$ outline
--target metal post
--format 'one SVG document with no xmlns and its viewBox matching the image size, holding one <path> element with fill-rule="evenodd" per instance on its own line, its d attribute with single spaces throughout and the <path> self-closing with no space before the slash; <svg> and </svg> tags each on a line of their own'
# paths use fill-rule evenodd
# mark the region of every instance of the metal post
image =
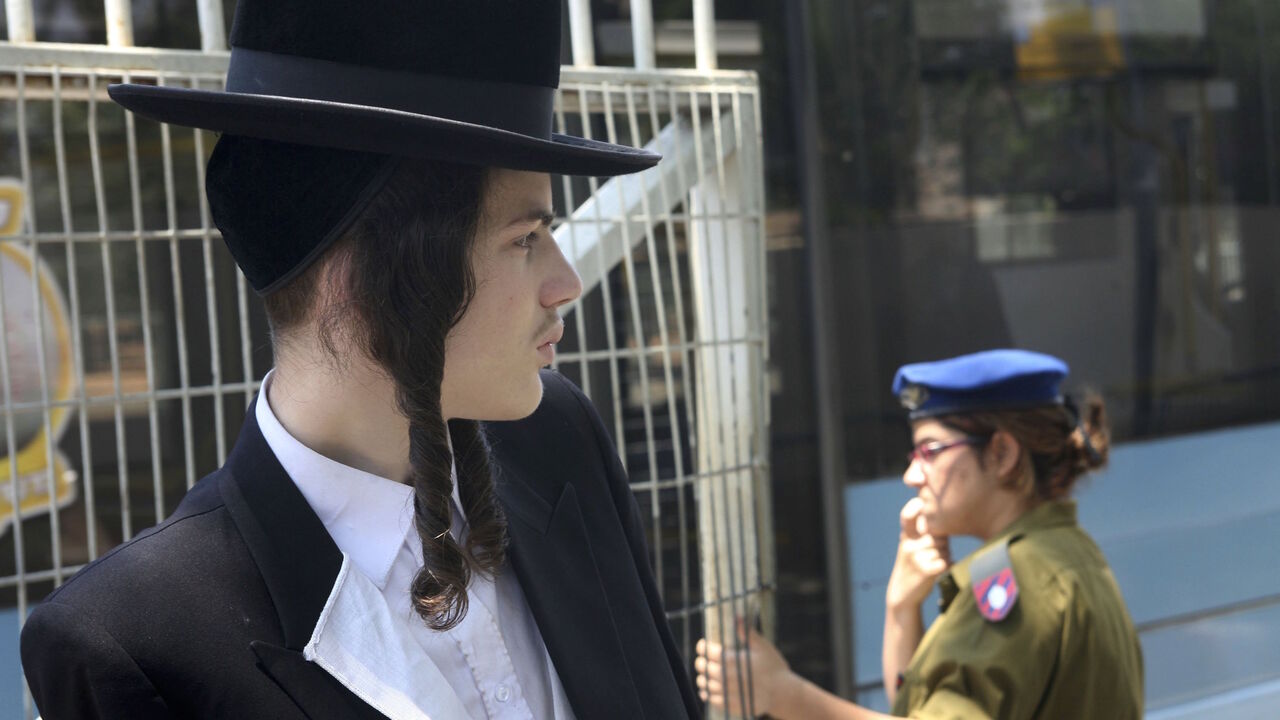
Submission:
<svg viewBox="0 0 1280 720">
<path fill-rule="evenodd" d="M 693 14 L 695 53 L 695 67 L 699 70 L 713 70 L 717 69 L 715 30 L 714 9 L 714 0 L 693 0 Z"/>
<path fill-rule="evenodd" d="M 113 47 L 133 47 L 134 41 L 131 13 L 130 0 L 105 0 L 106 25 L 107 33 L 107 45 Z"/>
<path fill-rule="evenodd" d="M 837 331 L 832 312 L 830 243 L 827 228 L 821 154 L 819 150 L 820 129 L 817 104 L 818 92 L 811 37 L 808 0 L 799 0 L 788 4 L 788 43 L 792 60 L 791 87 L 799 147 L 807 265 L 810 284 L 809 303 L 813 325 L 812 352 L 819 434 L 818 440 L 830 626 L 834 691 L 843 697 L 853 698 L 852 605 L 849 594 L 843 491 L 846 468 L 843 439 L 843 413 L 836 343 Z"/>
<path fill-rule="evenodd" d="M 1273 134 L 1275 130 L 1272 105 L 1269 66 L 1267 61 L 1264 22 L 1258 0 L 1253 0 L 1252 7 L 1254 18 L 1254 27 L 1257 41 L 1256 48 L 1260 83 L 1259 83 L 1264 119 L 1264 143 L 1267 173 L 1267 189 L 1268 203 L 1273 206 L 1277 204 L 1278 195 L 1275 173 L 1276 151 Z"/>
<path fill-rule="evenodd" d="M 222 4 L 221 0 L 197 0 L 198 19 L 201 35 L 201 49 L 206 52 L 227 50 L 225 24 Z"/>
<path fill-rule="evenodd" d="M 631 0 L 630 4 L 632 31 L 634 64 L 637 70 L 650 70 L 656 68 L 656 56 L 654 44 L 653 17 L 651 0 Z"/>
<path fill-rule="evenodd" d="M 581 67 L 595 66 L 592 20 L 589 0 L 568 0 L 571 42 L 573 65 Z"/>
<path fill-rule="evenodd" d="M 734 620 L 740 617 L 751 623 L 759 608 L 754 599 L 760 586 L 758 546 L 754 533 L 754 462 L 756 458 L 753 410 L 760 406 L 751 397 L 763 387 L 763 378 L 750 377 L 756 347 L 749 345 L 753 332 L 748 283 L 756 278 L 748 269 L 752 230 L 742 209 L 747 192 L 741 185 L 740 153 L 735 153 L 713 168 L 705 167 L 699 151 L 697 163 L 701 181 L 690 193 L 691 220 L 690 267 L 698 334 L 696 407 L 698 530 L 700 535 L 705 635 L 731 648 L 738 645 Z M 749 694 L 750 676 L 736 678 Z M 727 714 L 710 712 L 709 718 L 724 719 Z"/>
<path fill-rule="evenodd" d="M 15 43 L 35 41 L 32 4 L 31 0 L 5 0 L 5 7 L 9 41 Z"/>
</svg>

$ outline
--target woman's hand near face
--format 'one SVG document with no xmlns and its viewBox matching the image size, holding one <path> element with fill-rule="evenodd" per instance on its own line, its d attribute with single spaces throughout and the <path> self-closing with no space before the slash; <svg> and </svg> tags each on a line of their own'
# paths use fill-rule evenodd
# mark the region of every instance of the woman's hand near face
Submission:
<svg viewBox="0 0 1280 720">
<path fill-rule="evenodd" d="M 897 555 L 886 593 L 886 607 L 891 612 L 903 610 L 918 610 L 931 591 L 935 582 L 950 566 L 949 542 L 947 536 L 935 536 L 930 533 L 923 512 L 923 501 L 917 497 L 906 502 L 900 513 L 900 539 Z"/>
<path fill-rule="evenodd" d="M 886 593 L 885 623 L 882 650 L 882 669 L 886 694 L 891 704 L 896 696 L 898 675 L 905 671 L 923 635 L 921 606 L 938 578 L 950 565 L 949 545 L 946 536 L 936 537 L 930 533 L 923 512 L 923 501 L 917 497 L 906 502 L 900 513 L 900 537 L 897 555 Z"/>
<path fill-rule="evenodd" d="M 731 715 L 736 716 L 744 712 L 743 703 L 745 699 L 751 712 L 757 715 L 768 713 L 786 717 L 782 712 L 787 701 L 787 696 L 801 680 L 791 672 L 789 665 L 775 646 L 753 629 L 747 632 L 743 620 L 738 619 L 739 648 L 728 648 L 707 639 L 698 640 L 695 666 L 699 693 L 702 699 L 717 708 L 727 708 Z"/>
</svg>

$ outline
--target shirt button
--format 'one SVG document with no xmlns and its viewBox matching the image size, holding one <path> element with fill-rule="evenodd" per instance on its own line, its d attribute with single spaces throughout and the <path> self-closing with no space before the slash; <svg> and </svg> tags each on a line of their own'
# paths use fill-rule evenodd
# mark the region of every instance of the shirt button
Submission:
<svg viewBox="0 0 1280 720">
<path fill-rule="evenodd" d="M 495 697 L 498 702 L 505 703 L 511 698 L 511 692 L 507 685 L 501 684 L 496 688 Z"/>
</svg>

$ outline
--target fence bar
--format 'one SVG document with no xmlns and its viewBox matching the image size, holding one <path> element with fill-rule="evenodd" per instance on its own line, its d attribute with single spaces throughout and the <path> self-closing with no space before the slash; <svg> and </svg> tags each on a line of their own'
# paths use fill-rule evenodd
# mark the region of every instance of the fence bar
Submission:
<svg viewBox="0 0 1280 720">
<path fill-rule="evenodd" d="M 107 43 L 109 47 L 133 47 L 134 41 L 130 0 L 105 0 Z"/>
<path fill-rule="evenodd" d="M 32 4 L 31 0 L 5 0 L 5 7 L 9 41 L 15 43 L 27 43 L 35 41 L 35 37 Z"/>
<path fill-rule="evenodd" d="M 631 0 L 630 5 L 632 28 L 633 50 L 635 68 L 641 70 L 653 70 L 656 66 L 656 59 L 653 24 L 653 16 L 651 0 Z"/>
<path fill-rule="evenodd" d="M 568 0 L 571 44 L 573 64 L 580 67 L 589 67 L 595 65 L 592 21 L 589 0 Z"/>
<path fill-rule="evenodd" d="M 59 206 L 64 231 L 70 232 L 73 226 L 63 120 L 64 108 L 60 93 L 62 86 L 61 75 L 56 68 L 53 74 L 54 101 L 53 106 L 53 133 Z M 84 357 L 81 308 L 76 257 L 73 246 L 67 242 L 64 246 L 71 315 L 71 339 L 76 387 L 84 388 Z M 51 441 L 46 448 L 46 476 L 49 495 L 49 511 L 52 559 L 55 585 L 62 583 L 62 544 L 60 516 L 57 501 L 58 481 L 56 477 L 53 446 Z M 45 327 L 40 294 L 34 283 L 32 288 L 37 330 L 37 355 L 40 368 L 41 400 L 48 406 L 50 399 L 50 385 L 46 370 L 46 358 L 44 353 L 45 333 L 54 331 Z M 91 445 L 89 441 L 87 415 L 82 404 L 80 412 L 81 446 L 85 483 L 91 483 L 93 478 Z M 52 410 L 46 410 L 44 414 L 47 437 L 53 438 Z M 37 247 L 32 245 L 33 263 L 40 257 Z"/>
<path fill-rule="evenodd" d="M 758 230 L 744 218 L 729 221 L 707 220 L 708 216 L 727 214 L 731 205 L 742 211 L 741 152 L 727 153 L 725 149 L 734 124 L 723 117 L 716 88 L 710 90 L 712 148 L 704 148 L 700 112 L 692 113 L 698 183 L 691 192 L 690 269 L 699 343 L 749 333 L 748 284 L 753 275 L 742 250 L 760 238 L 751 231 Z M 751 622 L 759 603 L 749 595 L 760 587 L 755 538 L 747 538 L 754 530 L 753 472 L 723 473 L 698 493 L 703 595 L 705 601 L 742 597 L 742 602 L 718 603 L 703 615 L 707 636 L 730 646 L 736 646 L 735 619 Z M 755 406 L 749 396 L 759 385 L 736 375 L 749 370 L 750 347 L 740 345 L 699 351 L 695 364 L 700 390 L 697 400 L 698 472 L 748 464 L 752 451 L 752 426 L 741 416 Z M 749 702 L 753 680 L 749 672 L 739 678 L 745 717 L 755 716 Z M 727 718 L 724 713 L 712 712 L 709 718 Z"/>
<path fill-rule="evenodd" d="M 654 224 L 657 219 L 652 215 L 648 194 L 641 194 L 643 215 L 652 219 L 646 225 L 644 233 L 651 284 L 656 306 L 656 316 L 659 336 L 664 346 L 671 341 L 657 244 L 655 239 Z M 683 462 L 677 413 L 677 396 L 670 352 L 662 352 L 661 359 L 665 395 L 673 450 L 676 480 L 683 480 Z M 659 514 L 660 498 L 655 484 L 653 492 L 655 535 L 650 541 L 655 550 L 655 570 L 657 578 L 663 577 L 663 547 Z M 633 138 L 640 136 L 640 125 L 634 92 L 632 86 L 626 86 L 626 95 L 630 133 Z M 656 137 L 660 132 L 653 114 L 657 111 L 651 104 L 649 108 L 653 133 Z M 681 549 L 688 545 L 681 525 Z M 650 88 L 649 97 L 651 102 L 656 99 Z M 641 367 L 647 365 L 647 358 L 640 361 Z M 651 466 L 656 470 L 656 461 L 651 459 Z M 668 258 L 669 262 L 675 262 L 675 258 Z"/>
<path fill-rule="evenodd" d="M 181 397 L 182 430 L 187 489 L 194 485 L 196 479 L 191 398 L 188 391 L 191 385 L 185 307 L 186 296 L 181 268 L 180 247 L 176 239 L 169 239 L 173 302 L 172 312 L 177 342 L 179 379 L 183 393 Z M 160 124 L 167 231 L 175 231 L 178 226 L 171 132 L 171 125 Z"/>
<path fill-rule="evenodd" d="M 16 121 L 22 184 L 25 189 L 23 215 L 26 228 L 33 233 L 37 231 L 37 220 L 35 210 L 34 188 L 27 117 L 28 113 L 27 103 L 24 93 L 26 86 L 26 73 L 18 71 L 14 80 L 18 93 L 16 105 Z M 15 571 L 18 575 L 16 587 L 19 630 L 25 621 L 28 610 L 28 582 L 26 578 L 25 545 L 22 513 L 18 511 L 15 515 L 12 526 L 15 540 Z M 17 492 L 17 472 L 16 453 L 12 453 L 11 473 L 14 509 L 20 508 Z M 30 717 L 33 704 L 29 690 L 23 679 L 23 717 Z M 39 258 L 38 248 L 32 242 L 30 248 L 33 259 Z M 34 311 L 39 319 L 40 306 L 34 303 Z M 6 398 L 11 404 L 13 399 L 11 392 L 6 392 Z M 44 343 L 43 337 L 37 337 L 37 343 Z M 8 447 L 12 448 L 16 446 L 11 439 Z M 42 326 L 38 324 L 37 331 L 42 333 Z M 44 358 L 38 360 L 44 368 Z"/>
<path fill-rule="evenodd" d="M 760 405 L 756 410 L 758 447 L 756 456 L 763 466 L 757 476 L 756 493 L 756 532 L 761 580 L 765 587 L 774 587 L 777 579 L 775 536 L 770 476 L 771 459 L 769 438 L 772 417 L 771 410 L 771 393 L 766 390 L 769 361 L 769 321 L 767 293 L 767 243 L 765 239 L 765 208 L 764 183 L 756 184 L 755 213 L 756 232 L 760 234 L 756 262 L 758 293 L 755 330 L 764 338 L 761 354 L 756 357 L 761 366 L 754 376 L 758 385 L 756 392 Z M 747 170 L 751 177 L 764 177 L 764 150 L 762 112 L 759 93 L 751 95 L 752 109 L 748 115 L 750 132 L 739 129 L 737 134 L 745 140 L 754 137 L 754 150 L 747 155 L 755 164 Z M 776 638 L 776 593 L 767 590 L 760 597 L 760 621 L 766 637 Z"/>
<path fill-rule="evenodd" d="M 580 348 L 585 348 L 586 338 L 585 303 L 583 299 L 590 291 L 584 284 L 583 293 L 565 311 L 566 316 L 571 313 L 574 318 L 577 341 Z M 562 174 L 561 179 L 566 214 L 570 214 L 577 205 L 574 198 L 573 184 L 569 176 Z M 590 375 L 586 357 L 580 357 L 578 361 L 580 376 L 580 388 L 590 397 L 591 395 Z M 556 126 L 561 134 L 568 133 L 566 115 L 562 96 L 558 96 L 555 111 Z M 567 243 L 569 250 L 569 257 L 578 258 L 577 230 L 578 224 L 570 222 L 567 234 Z M 563 250 L 565 242 L 558 233 L 555 237 L 557 243 Z M 556 363 L 561 362 L 560 354 L 557 353 Z"/>
<path fill-rule="evenodd" d="M 203 131 L 196 129 L 193 133 L 195 159 L 197 194 L 200 200 L 201 229 L 206 235 L 201 239 L 209 339 L 209 353 L 211 384 L 215 390 L 214 415 L 216 452 L 219 467 L 226 462 L 226 452 L 225 411 L 221 357 L 222 353 L 215 278 L 212 228 L 205 190 L 205 176 L 203 171 L 205 155 Z M 194 77 L 191 86 L 197 86 Z"/>
<path fill-rule="evenodd" d="M 663 216 L 668 264 L 672 282 L 677 330 L 677 340 L 681 347 L 678 351 L 681 369 L 682 396 L 685 400 L 686 433 L 693 433 L 695 428 L 693 410 L 695 397 L 691 385 L 692 352 L 685 346 L 690 334 L 686 325 L 678 255 L 675 244 L 675 224 L 671 209 L 673 204 L 665 176 L 659 175 L 660 200 Z M 690 541 L 687 525 L 686 495 L 682 490 L 677 496 L 677 515 L 678 519 L 681 577 L 681 596 L 687 603 L 690 596 L 690 571 L 688 562 Z M 682 478 L 685 466 L 680 439 L 675 436 L 679 427 L 674 400 L 671 404 L 673 435 L 678 480 Z M 649 91 L 649 106 L 651 127 L 657 137 L 659 127 L 656 91 L 651 87 Z M 675 161 L 679 191 L 676 195 L 683 199 L 687 194 L 683 160 L 677 154 Z M 689 658 L 693 651 L 690 623 L 687 618 L 682 623 L 682 637 L 684 656 Z M 669 88 L 666 96 L 671 125 L 677 124 L 678 104 L 674 89 Z M 691 451 L 697 451 L 696 434 L 691 441 Z"/>
<path fill-rule="evenodd" d="M 598 279 L 603 304 L 606 336 L 606 347 L 609 354 L 608 361 L 611 405 L 613 412 L 615 442 L 620 448 L 625 447 L 625 437 L 619 376 L 617 337 L 611 287 L 607 276 L 614 263 L 606 263 L 602 255 L 597 254 L 594 272 Z M 591 131 L 591 118 L 587 100 L 587 91 L 581 90 L 578 94 L 580 119 L 584 137 L 593 139 Z M 598 202 L 594 207 L 594 227 L 603 234 L 601 230 L 605 224 Z M 588 177 L 588 185 L 592 199 L 600 196 L 600 187 L 596 177 Z M 603 99 L 610 91 L 608 83 L 601 83 L 600 90 Z M 628 459 L 626 453 L 621 452 L 621 460 L 626 471 Z M 588 285 L 584 282 L 584 295 Z"/>
<path fill-rule="evenodd" d="M 111 244 L 104 239 L 100 244 L 100 249 L 104 283 L 103 287 L 108 326 L 108 340 L 112 378 L 114 427 L 116 440 L 117 479 L 122 512 L 129 508 L 128 471 L 123 410 L 119 344 L 116 319 L 114 275 L 112 261 Z M 100 233 L 104 236 L 109 224 L 97 120 L 98 110 L 95 91 L 98 76 L 90 76 L 90 87 L 88 115 L 88 130 L 95 202 Z M 89 557 L 98 557 L 94 483 L 86 482 L 84 488 L 87 544 Z"/>
<path fill-rule="evenodd" d="M 201 47 L 204 52 L 212 52 L 223 51 L 227 50 L 225 24 L 222 4 L 221 0 L 197 0 L 198 21 L 201 35 Z"/>
<path fill-rule="evenodd" d="M 701 71 L 715 70 L 717 66 L 715 36 L 714 4 L 713 0 L 693 0 L 693 12 L 695 55 L 695 68 Z"/>
<path fill-rule="evenodd" d="M 661 553 L 660 497 L 658 491 L 658 466 L 655 448 L 654 420 L 652 410 L 652 400 L 647 358 L 643 358 L 634 363 L 639 372 L 641 391 L 644 397 L 642 405 L 651 497 L 652 534 L 650 538 L 650 545 L 655 548 L 655 572 L 661 577 L 662 566 Z M 627 301 L 631 313 L 634 347 L 641 348 L 647 346 L 636 279 L 636 274 L 628 223 L 622 223 L 622 231 L 619 241 L 622 247 L 623 266 L 628 294 Z M 611 93 L 604 96 L 605 116 L 608 137 L 610 142 L 618 143 L 617 127 L 611 102 Z M 629 85 L 624 87 L 629 127 L 633 138 L 637 138 L 635 117 L 636 111 L 632 90 Z M 619 204 L 624 206 L 627 201 L 623 185 L 616 185 Z M 632 477 L 633 489 L 640 481 L 634 472 Z M 625 438 L 619 438 L 619 446 L 625 446 Z M 656 262 L 656 258 L 650 257 L 650 263 Z"/>
</svg>

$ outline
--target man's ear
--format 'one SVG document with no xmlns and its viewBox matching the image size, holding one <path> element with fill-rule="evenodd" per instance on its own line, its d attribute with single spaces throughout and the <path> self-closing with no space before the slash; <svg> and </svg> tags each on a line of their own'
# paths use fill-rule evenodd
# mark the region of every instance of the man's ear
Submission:
<svg viewBox="0 0 1280 720">
<path fill-rule="evenodd" d="M 1018 473 L 1022 448 L 1016 439 L 1006 431 L 997 430 L 991 437 L 987 450 L 989 460 L 993 465 L 998 478 L 1004 481 L 1009 481 Z"/>
</svg>

